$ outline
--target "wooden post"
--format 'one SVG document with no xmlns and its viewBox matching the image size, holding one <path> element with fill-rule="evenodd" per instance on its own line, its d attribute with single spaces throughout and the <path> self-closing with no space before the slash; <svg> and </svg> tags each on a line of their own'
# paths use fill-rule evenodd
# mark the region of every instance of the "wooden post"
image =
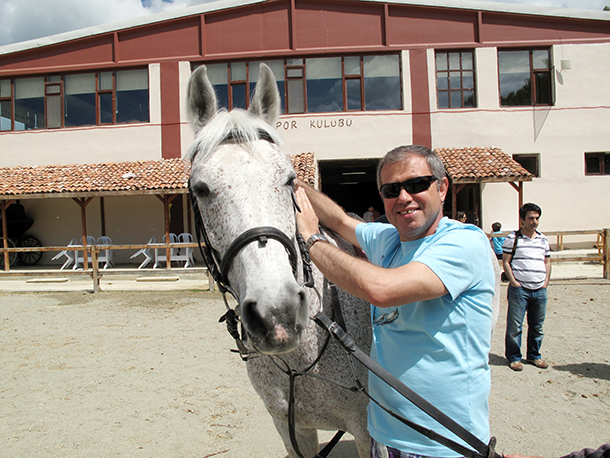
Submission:
<svg viewBox="0 0 610 458">
<path fill-rule="evenodd" d="M 155 195 L 164 205 L 164 215 L 165 237 L 165 243 L 170 243 L 170 231 L 169 226 L 170 222 L 169 205 L 172 201 L 176 198 L 177 194 L 171 195 Z M 171 269 L 171 248 L 167 247 L 166 250 L 166 269 Z"/>
<path fill-rule="evenodd" d="M 604 258 L 604 277 L 606 280 L 610 280 L 610 229 L 606 228 L 604 230 L 604 234 L 603 238 L 604 242 L 604 248 L 603 252 Z"/>
<path fill-rule="evenodd" d="M 93 292 L 96 293 L 100 291 L 100 277 L 99 272 L 98 253 L 99 251 L 95 243 L 91 248 L 92 275 L 93 285 Z M 85 252 L 86 254 L 86 249 Z"/>
<path fill-rule="evenodd" d="M 13 200 L 2 200 L 1 203 L 2 228 L 3 244 L 3 248 L 8 249 L 8 232 L 7 225 L 6 210 L 11 204 Z M 7 250 L 3 253 L 4 257 L 4 267 L 5 271 L 10 271 L 10 254 Z"/>
<path fill-rule="evenodd" d="M 86 207 L 91 201 L 94 197 L 89 197 L 88 199 L 84 198 L 72 198 L 81 208 L 81 215 L 82 237 L 82 244 L 84 247 L 87 246 L 87 240 L 86 217 Z M 86 249 L 83 249 L 83 270 L 87 270 L 88 266 L 88 254 Z"/>
</svg>

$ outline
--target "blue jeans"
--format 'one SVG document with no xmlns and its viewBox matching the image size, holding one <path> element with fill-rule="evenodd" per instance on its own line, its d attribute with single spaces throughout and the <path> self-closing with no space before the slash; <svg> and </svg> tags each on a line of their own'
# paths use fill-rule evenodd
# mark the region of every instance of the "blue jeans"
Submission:
<svg viewBox="0 0 610 458">
<path fill-rule="evenodd" d="M 535 290 L 531 290 L 523 287 L 514 287 L 509 284 L 507 294 L 508 301 L 507 324 L 505 342 L 505 355 L 509 363 L 522 360 L 521 347 L 522 327 L 526 312 L 528 323 L 527 346 L 527 360 L 533 360 L 541 359 L 540 350 L 543 338 L 543 325 L 546 313 L 547 295 L 546 287 Z"/>
</svg>

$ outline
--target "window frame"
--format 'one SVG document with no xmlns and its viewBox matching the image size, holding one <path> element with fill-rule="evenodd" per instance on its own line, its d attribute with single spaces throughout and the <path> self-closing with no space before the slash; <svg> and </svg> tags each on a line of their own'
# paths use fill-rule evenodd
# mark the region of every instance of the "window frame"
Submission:
<svg viewBox="0 0 610 458">
<path fill-rule="evenodd" d="M 348 113 L 368 111 L 404 111 L 402 79 L 402 56 L 398 53 L 370 53 L 366 54 L 326 55 L 322 57 L 341 58 L 341 66 L 342 110 L 331 113 Z M 305 55 L 283 58 L 282 57 L 265 59 L 212 62 L 193 62 L 190 67 L 193 71 L 202 64 L 227 66 L 227 88 L 229 95 L 228 110 L 234 109 L 232 97 L 232 84 L 246 84 L 246 88 L 250 88 L 251 84 L 250 78 L 251 70 L 250 65 L 268 61 L 283 61 L 284 71 L 284 77 L 283 114 L 295 115 L 300 114 L 321 114 L 321 112 L 310 112 L 308 106 L 307 81 L 307 59 L 321 58 L 317 55 L 310 56 Z M 399 109 L 390 108 L 383 110 L 366 110 L 365 71 L 365 56 L 390 56 L 395 56 L 398 61 L 399 94 L 400 100 L 400 105 Z M 360 108 L 349 108 L 349 103 L 347 91 L 348 80 L 360 80 Z M 231 65 L 243 61 L 246 65 L 246 81 L 231 81 L 230 69 Z M 360 64 L 360 75 L 346 74 L 345 57 L 358 57 Z M 297 110 L 291 112 L 291 97 L 295 97 L 294 88 L 299 92 L 298 97 L 303 97 L 303 107 L 302 112 L 299 105 Z M 296 70 L 301 75 L 293 75 Z M 246 106 L 251 102 L 247 99 Z"/>
<path fill-rule="evenodd" d="M 44 117 L 45 127 L 25 130 L 41 130 L 74 129 L 92 126 L 105 126 L 125 124 L 117 121 L 117 72 L 128 70 L 147 70 L 147 88 L 149 101 L 148 112 L 148 121 L 132 121 L 127 124 L 143 124 L 150 123 L 150 74 L 148 66 L 94 70 L 86 70 L 79 72 L 51 73 L 43 75 L 44 83 L 43 93 L 44 97 Z M 76 126 L 66 126 L 65 109 L 66 94 L 65 89 L 65 77 L 70 75 L 91 74 L 95 74 L 95 123 Z M 9 103 L 11 115 L 10 121 L 11 125 L 10 130 L 2 130 L 0 133 L 16 131 L 15 108 L 16 95 L 15 86 L 15 81 L 35 77 L 27 75 L 17 75 L 12 77 L 0 78 L 4 80 L 8 80 L 10 85 L 10 96 L 0 97 L 0 101 Z M 59 126 L 49 127 L 50 105 L 49 99 L 53 97 L 59 97 L 61 122 Z M 111 94 L 112 122 L 102 122 L 102 106 L 101 97 L 106 94 Z M 111 74 L 111 89 L 100 89 L 101 74 Z"/>
<path fill-rule="evenodd" d="M 606 167 L 606 162 L 610 162 L 610 152 L 585 152 L 584 156 L 585 176 L 601 176 L 610 175 L 610 167 Z M 588 167 L 587 160 L 593 158 L 598 158 L 599 172 L 595 173 L 589 172 Z"/>
<path fill-rule="evenodd" d="M 477 88 L 476 73 L 476 54 L 474 49 L 437 49 L 434 54 L 435 77 L 436 93 L 437 109 L 441 110 L 448 109 L 469 109 L 478 108 Z M 451 84 L 451 72 L 460 72 L 460 85 L 459 89 L 452 89 Z M 463 53 L 470 53 L 472 57 L 472 69 L 464 69 L 463 64 Z M 459 53 L 459 69 L 450 69 L 450 55 Z M 446 89 L 439 89 L 438 80 L 439 82 L 439 73 L 447 73 L 447 80 L 448 84 Z M 451 92 L 461 92 L 461 106 L 452 106 Z M 443 70 L 438 70 L 438 58 L 439 54 L 446 54 L 447 69 Z M 465 72 L 472 72 L 472 76 L 473 82 L 472 87 L 464 88 L 464 78 L 463 76 Z M 473 106 L 464 106 L 465 99 L 464 93 L 467 91 L 473 91 Z M 448 107 L 440 107 L 439 92 L 447 93 Z"/>
<path fill-rule="evenodd" d="M 497 48 L 498 81 L 499 97 L 499 101 L 500 107 L 539 106 L 555 106 L 555 75 L 553 59 L 552 47 L 532 47 L 530 48 Z M 526 105 L 512 105 L 504 104 L 502 99 L 500 63 L 500 53 L 505 52 L 528 52 L 530 91 L 530 103 Z M 537 82 L 536 75 L 541 74 L 548 74 L 549 80 L 548 99 L 549 103 L 540 103 L 537 99 Z M 546 51 L 548 55 L 548 68 L 544 69 L 534 67 L 534 51 Z"/>
<path fill-rule="evenodd" d="M 516 161 L 536 178 L 541 177 L 540 168 L 540 153 L 524 153 L 522 154 L 513 154 L 512 159 Z M 518 159 L 535 159 L 535 171 L 530 170 L 530 169 L 521 163 Z"/>
</svg>

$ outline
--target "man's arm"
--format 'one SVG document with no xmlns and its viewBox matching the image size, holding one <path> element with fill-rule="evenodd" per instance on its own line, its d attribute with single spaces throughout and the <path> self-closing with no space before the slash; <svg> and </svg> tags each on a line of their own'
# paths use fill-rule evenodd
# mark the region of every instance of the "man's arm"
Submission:
<svg viewBox="0 0 610 458">
<path fill-rule="evenodd" d="M 443 283 L 431 269 L 422 263 L 414 262 L 394 269 L 385 269 L 374 265 L 368 262 L 351 256 L 328 243 L 318 242 L 310 247 L 310 256 L 316 265 L 328 279 L 340 288 L 379 307 L 392 307 L 414 302 L 436 298 L 444 295 L 448 292 Z M 299 228 L 306 239 L 318 230 L 318 221 L 312 205 L 303 189 L 299 188 L 297 192 L 297 200 L 302 212 L 297 215 Z"/>
<path fill-rule="evenodd" d="M 547 288 L 548 284 L 550 280 L 551 272 L 551 260 L 550 256 L 546 257 L 545 258 L 545 264 L 546 276 L 545 281 L 543 285 L 543 288 Z"/>
<path fill-rule="evenodd" d="M 304 191 L 321 225 L 332 230 L 354 245 L 360 247 L 355 232 L 356 226 L 362 222 L 350 217 L 340 206 L 327 196 L 315 190 L 303 181 L 296 179 L 298 197 L 300 190 Z M 313 232 L 302 226 L 299 220 L 299 229 L 306 240 L 313 234 L 318 232 L 317 221 L 315 228 L 312 228 Z M 301 201 L 298 201 L 301 208 L 302 208 Z"/>
</svg>

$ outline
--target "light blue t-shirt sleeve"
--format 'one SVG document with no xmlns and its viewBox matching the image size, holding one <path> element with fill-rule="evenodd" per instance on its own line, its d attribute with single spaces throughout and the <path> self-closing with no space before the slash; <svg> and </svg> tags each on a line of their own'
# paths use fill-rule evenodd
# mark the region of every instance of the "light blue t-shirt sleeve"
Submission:
<svg viewBox="0 0 610 458">
<path fill-rule="evenodd" d="M 473 227 L 447 231 L 435 238 L 434 242 L 427 247 L 416 260 L 428 266 L 439 278 L 445 286 L 453 300 L 465 291 L 478 288 L 486 273 L 492 269 L 491 262 L 491 250 L 486 236 L 480 231 Z"/>
</svg>

